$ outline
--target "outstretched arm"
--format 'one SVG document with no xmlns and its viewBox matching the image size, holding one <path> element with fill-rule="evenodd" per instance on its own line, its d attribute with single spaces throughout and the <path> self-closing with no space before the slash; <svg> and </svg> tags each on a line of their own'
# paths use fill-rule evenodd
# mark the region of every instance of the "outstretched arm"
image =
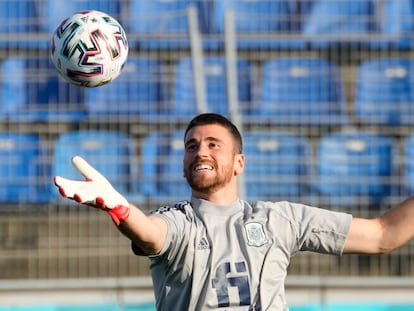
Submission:
<svg viewBox="0 0 414 311">
<path fill-rule="evenodd" d="M 355 218 L 353 219 L 344 249 L 344 253 L 379 254 L 384 253 L 388 253 L 402 246 L 414 237 L 414 197 L 402 202 L 378 218 L 371 219 Z"/>
<path fill-rule="evenodd" d="M 77 156 L 72 158 L 72 163 L 77 170 L 84 176 L 86 180 L 82 181 L 68 179 L 58 176 L 54 178 L 55 185 L 59 188 L 59 192 L 63 197 L 77 201 L 78 203 L 90 206 L 104 210 L 111 216 L 120 231 L 135 243 L 145 254 L 150 255 L 156 254 L 162 249 L 167 233 L 167 224 L 162 218 L 155 216 L 147 216 L 140 210 L 131 204 L 120 194 L 114 189 L 107 179 L 91 166 L 81 157 Z"/>
<path fill-rule="evenodd" d="M 158 216 L 147 216 L 139 209 L 131 204 L 129 205 L 130 211 L 129 217 L 119 224 L 118 229 L 143 251 L 147 255 L 153 255 L 157 254 L 162 250 L 167 234 L 168 227 L 166 221 L 162 218 Z"/>
</svg>

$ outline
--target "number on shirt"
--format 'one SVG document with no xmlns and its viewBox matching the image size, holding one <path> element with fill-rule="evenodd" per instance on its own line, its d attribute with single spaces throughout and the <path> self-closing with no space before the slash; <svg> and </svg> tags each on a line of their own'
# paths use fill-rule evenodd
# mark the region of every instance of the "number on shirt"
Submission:
<svg viewBox="0 0 414 311">
<path fill-rule="evenodd" d="M 212 281 L 212 286 L 216 291 L 218 303 L 218 307 L 229 307 L 230 303 L 229 288 L 233 287 L 237 287 L 239 298 L 238 306 L 247 306 L 251 303 L 249 283 L 246 266 L 245 262 L 238 262 L 234 264 L 234 270 L 231 269 L 232 266 L 230 262 L 225 262 L 218 267 L 216 271 L 215 277 Z"/>
</svg>

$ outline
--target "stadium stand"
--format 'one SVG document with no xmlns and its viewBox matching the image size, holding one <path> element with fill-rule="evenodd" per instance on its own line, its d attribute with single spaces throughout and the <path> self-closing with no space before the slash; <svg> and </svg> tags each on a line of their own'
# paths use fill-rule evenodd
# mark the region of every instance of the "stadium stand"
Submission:
<svg viewBox="0 0 414 311">
<path fill-rule="evenodd" d="M 402 167 L 404 178 L 404 189 L 406 194 L 409 194 L 413 192 L 414 188 L 414 160 L 413 162 L 414 156 L 414 134 L 413 136 L 412 134 L 405 138 L 403 151 L 404 155 L 403 159 L 404 159 Z"/>
<path fill-rule="evenodd" d="M 410 0 L 401 0 L 399 1 L 388 0 L 377 3 L 377 16 L 379 33 L 380 33 L 379 41 L 370 43 L 373 48 L 392 49 L 399 49 L 404 50 L 412 48 L 414 43 L 412 37 L 412 33 L 414 30 L 414 3 Z"/>
<path fill-rule="evenodd" d="M 193 67 L 191 58 L 184 58 L 177 61 L 175 68 L 174 81 L 172 99 L 172 113 L 178 118 L 184 118 L 188 119 L 198 112 L 197 101 L 195 90 L 194 81 Z M 204 57 L 204 69 L 207 107 L 209 111 L 223 114 L 228 116 L 229 114 L 227 103 L 228 101 L 226 73 L 226 63 L 224 57 Z M 237 81 L 238 99 L 243 110 L 249 105 L 251 98 L 251 67 L 248 61 L 239 58 L 237 65 L 238 77 Z"/>
<path fill-rule="evenodd" d="M 140 202 L 138 184 L 138 161 L 136 153 L 136 144 L 128 135 L 112 131 L 102 131 L 84 130 L 64 133 L 57 137 L 54 146 L 54 151 L 52 171 L 53 176 L 61 176 L 74 179 L 80 179 L 81 177 L 75 168 L 69 162 L 71 156 L 79 155 L 83 157 L 88 161 L 93 162 L 94 167 L 99 171 L 121 192 L 132 202 Z"/>
<path fill-rule="evenodd" d="M 370 35 L 375 34 L 377 29 L 374 1 L 366 0 L 342 1 L 344 0 L 331 1 L 319 0 L 314 3 L 309 14 L 304 20 L 303 33 L 313 48 L 322 48 L 354 46 L 360 48 L 367 44 Z"/>
<path fill-rule="evenodd" d="M 77 122 L 81 120 L 85 117 L 86 110 L 84 106 L 84 90 L 75 86 L 71 85 L 59 78 L 48 57 L 40 56 L 12 56 L 3 60 L 1 64 L 1 75 L 8 78 L 1 80 L 1 103 L 0 116 L 4 119 L 15 121 L 34 122 L 48 121 Z"/>
<path fill-rule="evenodd" d="M 121 75 L 105 87 L 86 89 L 85 102 L 89 118 L 93 119 L 106 120 L 116 117 L 125 120 L 133 119 L 135 121 L 138 119 L 148 121 L 158 122 L 163 118 L 169 117 L 167 94 L 168 91 L 165 79 L 166 71 L 164 64 L 157 60 L 148 58 L 131 56 L 128 60 L 126 65 Z"/>
<path fill-rule="evenodd" d="M 304 58 L 279 58 L 265 61 L 262 68 L 261 87 L 261 91 L 259 99 L 253 101 L 252 108 L 250 114 L 246 119 L 257 123 L 263 121 L 269 122 L 273 124 L 312 124 L 316 125 L 331 124 L 345 124 L 347 121 L 347 115 L 344 98 L 342 82 L 338 67 L 322 59 Z"/>
<path fill-rule="evenodd" d="M 171 133 L 161 132 L 151 132 L 144 137 L 142 144 L 142 161 L 141 172 L 143 177 L 142 194 L 148 197 L 151 201 L 165 203 L 170 200 L 178 200 L 189 199 L 190 189 L 183 176 L 182 161 L 184 153 L 184 148 L 183 139 L 184 133 L 181 131 L 175 131 Z"/>
<path fill-rule="evenodd" d="M 246 157 L 246 165 L 245 170 L 247 195 L 247 199 L 251 201 L 262 200 L 279 200 L 291 198 L 305 197 L 309 192 L 309 185 L 311 170 L 311 149 L 309 143 L 302 137 L 288 133 L 282 133 L 257 131 L 244 133 L 244 153 Z"/>
<path fill-rule="evenodd" d="M 0 203 L 11 203 L 15 204 L 28 203 L 43 203 L 48 202 L 51 198 L 49 182 L 51 177 L 50 172 L 50 168 L 47 162 L 47 151 L 46 146 L 39 136 L 34 134 L 14 133 L 0 133 L 0 173 L 1 177 L 0 186 Z"/>
<path fill-rule="evenodd" d="M 356 208 L 363 202 L 368 205 L 377 206 L 391 193 L 392 179 L 395 169 L 393 166 L 393 160 L 397 151 L 395 149 L 395 143 L 392 137 L 382 136 L 374 133 L 362 132 L 338 132 L 321 137 L 317 152 L 317 181 L 315 186 L 321 195 L 331 203 L 335 205 Z"/>
<path fill-rule="evenodd" d="M 412 104 L 414 100 L 413 83 L 414 64 L 412 60 L 408 59 L 370 59 L 364 62 L 360 65 L 356 79 L 355 94 L 355 115 L 362 122 L 374 124 L 394 125 L 412 124 L 414 121 L 414 108 Z"/>
<path fill-rule="evenodd" d="M 122 0 L 93 0 L 89 1 L 79 0 L 73 0 L 69 1 L 65 0 L 45 0 L 42 7 L 43 9 L 42 19 L 43 23 L 43 28 L 46 32 L 51 33 L 57 28 L 64 19 L 70 16 L 76 12 L 91 10 L 95 10 L 104 12 L 109 14 L 119 21 L 124 26 L 122 22 L 121 7 Z"/>
<path fill-rule="evenodd" d="M 136 46 L 142 49 L 188 49 L 190 46 L 189 32 L 187 16 L 187 12 L 188 8 L 193 7 L 197 9 L 198 13 L 199 28 L 202 33 L 208 32 L 209 6 L 206 1 L 194 0 L 173 0 L 169 1 L 159 0 L 149 1 L 131 0 L 130 9 L 130 23 L 127 28 L 135 35 L 130 40 L 131 46 Z"/>
<path fill-rule="evenodd" d="M 215 2 L 215 11 L 214 16 L 215 22 L 215 26 L 214 30 L 222 34 L 225 29 L 225 12 L 229 10 L 233 11 L 236 17 L 235 26 L 237 34 L 237 46 L 241 49 L 270 49 L 268 48 L 298 49 L 305 48 L 305 42 L 299 39 L 301 24 L 300 18 L 289 18 L 297 15 L 301 7 L 305 7 L 303 2 L 260 0 L 256 1 L 244 0 L 219 0 Z"/>
<path fill-rule="evenodd" d="M 330 209 L 351 211 L 354 216 L 375 216 L 413 192 L 413 97 L 412 93 L 413 1 L 409 0 L 150 0 L 72 0 L 0 0 L 0 209 L 2 213 L 0 231 L 0 282 L 0 309 L 20 310 L 17 305 L 3 307 L 2 294 L 7 282 L 47 280 L 80 281 L 95 278 L 105 287 L 106 278 L 123 278 L 148 278 L 148 261 L 132 255 L 129 242 L 112 227 L 109 218 L 78 206 L 67 207 L 65 201 L 59 200 L 52 180 L 55 173 L 70 178 L 83 178 L 71 168 L 70 159 L 75 154 L 83 155 L 109 178 L 118 190 L 147 212 L 165 204 L 189 198 L 190 192 L 182 173 L 182 136 L 185 124 L 197 111 L 194 89 L 202 74 L 194 71 L 194 61 L 204 61 L 205 85 L 208 110 L 233 117 L 228 109 L 230 82 L 226 78 L 232 63 L 226 62 L 225 11 L 234 10 L 237 71 L 238 110 L 243 114 L 232 119 L 240 123 L 245 139 L 246 165 L 245 180 L 248 199 L 292 200 Z M 130 45 L 128 62 L 122 75 L 111 83 L 96 89 L 76 88 L 61 79 L 50 63 L 48 50 L 51 34 L 63 19 L 76 11 L 90 9 L 105 11 L 118 19 L 125 28 Z M 321 290 L 317 299 L 331 298 L 329 291 L 332 284 L 338 284 L 346 277 L 354 277 L 359 288 L 373 287 L 375 297 L 379 297 L 375 284 L 381 282 L 390 288 L 413 288 L 406 284 L 414 275 L 414 248 L 412 243 L 392 254 L 362 258 L 354 255 L 321 259 L 308 254 L 294 258 L 288 275 L 300 278 L 298 288 L 311 283 Z M 195 56 L 191 51 L 187 10 L 195 6 L 202 43 L 202 55 Z M 355 305 L 338 306 L 323 300 L 322 305 L 300 306 L 291 310 L 359 310 Z M 117 286 L 115 298 L 122 302 L 113 308 L 132 311 L 136 307 L 128 304 Z M 387 302 L 374 308 L 404 311 L 402 306 L 394 307 Z M 54 310 L 59 306 L 42 306 L 38 310 Z M 397 300 L 402 293 L 390 298 Z M 409 293 L 404 299 L 413 300 Z M 394 284 L 388 277 L 396 277 Z"/>
<path fill-rule="evenodd" d="M 32 0 L 2 0 L 0 3 L 0 33 L 1 37 L 0 42 L 0 48 L 5 49 L 47 48 L 46 40 L 40 40 L 39 35 L 41 30 L 40 19 L 40 4 Z"/>
</svg>

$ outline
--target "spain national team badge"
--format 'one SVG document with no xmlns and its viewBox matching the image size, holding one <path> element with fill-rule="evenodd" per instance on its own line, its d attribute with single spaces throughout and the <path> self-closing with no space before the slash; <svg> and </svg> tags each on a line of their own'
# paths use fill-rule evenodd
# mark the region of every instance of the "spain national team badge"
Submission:
<svg viewBox="0 0 414 311">
<path fill-rule="evenodd" d="M 246 232 L 247 240 L 247 244 L 251 246 L 255 246 L 258 247 L 268 243 L 268 240 L 262 224 L 254 222 L 249 222 L 251 223 L 247 223 L 244 225 Z"/>
</svg>

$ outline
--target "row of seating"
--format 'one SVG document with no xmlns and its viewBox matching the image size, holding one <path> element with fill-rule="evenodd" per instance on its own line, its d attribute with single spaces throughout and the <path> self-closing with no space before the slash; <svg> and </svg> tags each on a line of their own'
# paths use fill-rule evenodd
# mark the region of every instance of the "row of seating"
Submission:
<svg viewBox="0 0 414 311">
<path fill-rule="evenodd" d="M 267 199 L 271 200 L 310 197 L 329 199 L 336 204 L 351 205 L 361 202 L 379 204 L 392 195 L 414 191 L 414 135 L 407 137 L 404 142 L 404 147 L 400 150 L 395 138 L 366 132 L 336 132 L 322 136 L 318 142 L 314 144 L 307 139 L 291 133 L 283 132 L 246 132 L 244 136 L 244 152 L 246 156 L 246 168 L 245 173 L 246 193 L 248 200 Z M 57 199 L 58 195 L 52 183 L 52 176 L 57 175 L 75 179 L 81 178 L 70 162 L 70 157 L 74 155 L 83 156 L 108 178 L 115 187 L 133 202 L 142 202 L 148 200 L 156 202 L 169 202 L 173 200 L 188 199 L 190 195 L 190 190 L 183 176 L 182 160 L 183 156 L 183 131 L 152 132 L 143 137 L 138 147 L 135 140 L 124 133 L 105 131 L 89 131 L 69 132 L 62 134 L 51 144 L 46 145 L 39 136 L 28 134 L 0 133 L 0 201 L 4 203 L 11 202 L 49 202 Z"/>
<path fill-rule="evenodd" d="M 284 125 L 288 124 L 317 125 L 340 125 L 349 124 L 355 121 L 370 124 L 397 125 L 414 124 L 414 78 L 414 59 L 370 59 L 362 63 L 355 78 L 355 97 L 352 101 L 353 113 L 349 113 L 347 106 L 350 100 L 345 98 L 344 85 L 339 66 L 322 59 L 293 57 L 266 60 L 263 64 L 261 78 L 253 74 L 253 66 L 248 60 L 238 59 L 238 96 L 240 112 L 243 116 L 246 123 Z M 4 60 L 1 65 L 1 83 L 0 120 L 21 121 L 77 121 L 97 119 L 101 121 L 130 119 L 136 121 L 141 120 L 147 122 L 170 122 L 172 114 L 178 120 L 182 119 L 186 121 L 198 112 L 191 58 L 182 58 L 175 63 L 172 78 L 168 72 L 165 64 L 158 60 L 133 56 L 129 59 L 123 74 L 111 83 L 99 88 L 84 89 L 73 86 L 59 78 L 47 57 L 11 57 Z M 208 110 L 228 115 L 228 104 L 226 70 L 226 60 L 222 57 L 205 57 L 204 64 L 206 98 Z"/>
<path fill-rule="evenodd" d="M 413 47 L 414 41 L 411 35 L 414 29 L 414 3 L 410 0 L 386 0 L 382 1 L 368 0 L 352 0 L 348 1 L 338 0 L 301 0 L 292 2 L 288 0 L 161 0 L 144 1 L 140 0 L 114 0 L 86 1 L 46 0 L 42 1 L 28 0 L 1 0 L 0 5 L 0 33 L 11 34 L 1 41 L 2 46 L 15 47 L 47 47 L 47 38 L 39 36 L 35 41 L 29 36 L 22 38 L 15 37 L 15 33 L 50 33 L 70 14 L 77 11 L 93 9 L 104 11 L 119 19 L 131 36 L 131 46 L 160 49 L 189 47 L 187 15 L 186 11 L 190 6 L 198 9 L 199 28 L 206 37 L 206 47 L 216 48 L 222 45 L 222 40 L 208 40 L 208 35 L 223 34 L 225 11 L 232 10 L 235 14 L 235 27 L 239 37 L 238 44 L 239 48 L 302 48 L 309 46 L 321 48 L 344 43 L 349 44 L 361 43 L 374 48 L 387 48 L 392 47 L 405 49 Z"/>
</svg>

